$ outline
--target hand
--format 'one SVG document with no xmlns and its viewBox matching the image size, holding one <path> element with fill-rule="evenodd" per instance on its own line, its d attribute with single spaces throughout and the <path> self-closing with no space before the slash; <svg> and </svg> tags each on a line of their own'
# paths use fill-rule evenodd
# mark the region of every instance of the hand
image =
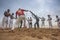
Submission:
<svg viewBox="0 0 60 40">
<path fill-rule="evenodd" d="M 29 12 L 31 12 L 30 10 Z"/>
<path fill-rule="evenodd" d="M 25 10 L 28 11 L 30 10 Z"/>
<path fill-rule="evenodd" d="M 27 12 L 30 10 L 25 10 Z"/>
<path fill-rule="evenodd" d="M 40 17 L 39 17 L 40 19 L 42 18 Z"/>
</svg>

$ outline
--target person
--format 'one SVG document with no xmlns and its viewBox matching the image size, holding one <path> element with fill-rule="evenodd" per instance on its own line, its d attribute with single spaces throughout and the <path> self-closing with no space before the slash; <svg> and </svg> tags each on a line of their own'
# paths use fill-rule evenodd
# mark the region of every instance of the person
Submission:
<svg viewBox="0 0 60 40">
<path fill-rule="evenodd" d="M 36 21 L 34 25 L 35 30 L 37 25 L 38 29 L 39 27 L 39 17 L 36 15 L 31 11 L 30 11 L 36 20 Z"/>
<path fill-rule="evenodd" d="M 30 20 L 28 16 L 28 20 L 29 28 L 32 28 L 32 18 L 30 16 Z"/>
<path fill-rule="evenodd" d="M 13 12 L 10 16 L 10 22 L 9 26 L 10 26 L 12 32 L 14 29 L 14 14 Z"/>
<path fill-rule="evenodd" d="M 24 12 L 28 12 L 28 10 L 23 9 L 19 8 L 16 12 L 16 15 L 18 26 L 20 29 L 22 27 L 22 23 L 24 20 L 24 28 L 26 26 L 25 23 L 26 23 L 25 16 Z M 18 19 L 17 17 L 18 15 Z M 21 27 L 20 25 L 21 23 Z"/>
<path fill-rule="evenodd" d="M 8 24 L 10 13 L 10 9 L 6 9 L 8 10 L 4 12 L 4 17 L 3 18 L 2 25 L 5 29 L 5 27 L 8 28 L 6 27 L 10 24 Z"/>
<path fill-rule="evenodd" d="M 50 15 L 48 15 L 48 19 L 49 27 L 52 28 L 52 19 Z"/>
<path fill-rule="evenodd" d="M 56 20 L 55 23 L 56 21 L 58 26 L 60 29 L 60 17 L 59 19 L 58 15 L 56 15 Z"/>
<path fill-rule="evenodd" d="M 43 17 L 42 16 L 41 21 L 42 22 L 41 26 L 45 26 L 45 18 Z"/>
</svg>

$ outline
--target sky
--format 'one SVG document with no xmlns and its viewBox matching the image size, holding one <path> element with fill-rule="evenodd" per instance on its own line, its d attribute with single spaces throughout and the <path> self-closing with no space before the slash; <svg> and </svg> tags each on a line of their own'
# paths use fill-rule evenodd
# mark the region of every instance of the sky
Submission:
<svg viewBox="0 0 60 40">
<path fill-rule="evenodd" d="M 55 20 L 55 16 L 58 15 L 60 16 L 60 0 L 0 0 L 0 16 L 1 20 L 0 21 L 1 21 L 5 10 L 10 9 L 11 11 L 11 13 L 15 13 L 18 9 L 19 8 L 30 10 L 34 12 L 37 16 L 42 17 L 42 16 L 46 18 L 47 20 L 47 16 L 49 13 L 54 20 Z M 28 11 L 29 15 L 28 13 L 27 16 L 31 16 L 29 12 Z"/>
</svg>

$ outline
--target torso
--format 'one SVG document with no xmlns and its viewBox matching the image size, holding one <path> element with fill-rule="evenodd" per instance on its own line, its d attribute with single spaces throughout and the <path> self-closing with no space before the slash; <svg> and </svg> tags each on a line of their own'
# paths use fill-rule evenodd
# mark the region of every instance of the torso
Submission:
<svg viewBox="0 0 60 40">
<path fill-rule="evenodd" d="M 10 15 L 10 18 L 13 19 L 14 19 L 13 15 Z"/>
<path fill-rule="evenodd" d="M 4 12 L 4 16 L 6 17 L 9 17 L 10 15 L 10 13 L 6 12 Z"/>
<path fill-rule="evenodd" d="M 24 15 L 24 11 L 22 10 L 18 10 L 16 13 L 18 16 L 23 15 Z"/>
</svg>

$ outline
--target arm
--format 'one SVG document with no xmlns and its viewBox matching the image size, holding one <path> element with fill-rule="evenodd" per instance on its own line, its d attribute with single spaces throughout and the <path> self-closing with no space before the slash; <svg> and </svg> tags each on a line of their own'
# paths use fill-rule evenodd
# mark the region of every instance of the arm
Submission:
<svg viewBox="0 0 60 40">
<path fill-rule="evenodd" d="M 40 16 L 39 19 L 42 19 Z"/>
<path fill-rule="evenodd" d="M 32 11 L 28 11 L 34 16 L 36 16 Z"/>
<path fill-rule="evenodd" d="M 31 11 L 29 11 L 35 19 L 39 17 L 36 15 Z"/>
<path fill-rule="evenodd" d="M 16 13 L 16 20 L 17 18 L 17 11 Z"/>
<path fill-rule="evenodd" d="M 22 9 L 21 10 L 28 12 L 28 10 Z"/>
</svg>

